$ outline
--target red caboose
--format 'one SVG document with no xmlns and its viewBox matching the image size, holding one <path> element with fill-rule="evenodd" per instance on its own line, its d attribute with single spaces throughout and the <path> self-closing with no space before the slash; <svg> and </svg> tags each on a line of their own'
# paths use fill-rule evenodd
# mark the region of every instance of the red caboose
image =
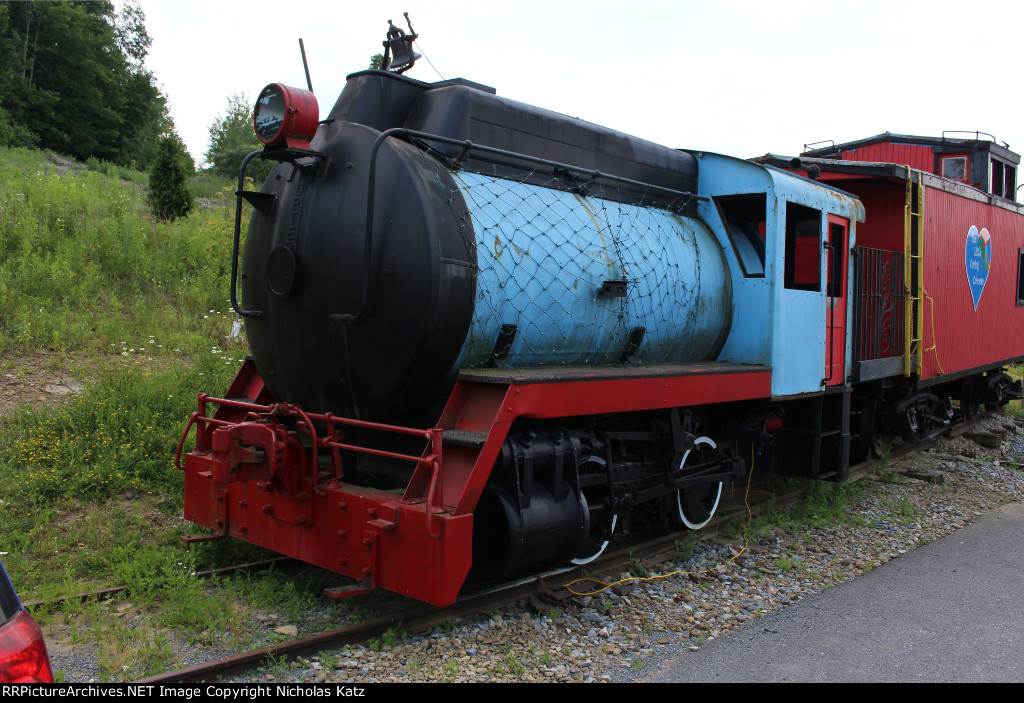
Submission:
<svg viewBox="0 0 1024 703">
<path fill-rule="evenodd" d="M 975 132 L 971 138 L 932 138 L 885 133 L 871 138 L 806 151 L 797 159 L 768 155 L 761 161 L 797 172 L 855 194 L 864 204 L 868 219 L 858 227 L 855 252 L 854 385 L 859 384 L 863 412 L 862 435 L 873 441 L 878 433 L 906 433 L 914 431 L 916 413 L 934 413 L 934 403 L 900 402 L 895 408 L 883 398 L 917 380 L 914 388 L 938 398 L 950 396 L 959 400 L 965 416 L 972 416 L 979 402 L 1000 405 L 1017 389 L 1000 367 L 1021 361 L 1024 344 L 1024 207 L 1015 201 L 1019 155 Z M 890 408 L 876 415 L 874 408 Z"/>
</svg>

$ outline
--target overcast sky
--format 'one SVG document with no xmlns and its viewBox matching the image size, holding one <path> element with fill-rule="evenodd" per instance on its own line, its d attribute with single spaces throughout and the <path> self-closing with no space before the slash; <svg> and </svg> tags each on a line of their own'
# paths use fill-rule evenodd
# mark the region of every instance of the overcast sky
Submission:
<svg viewBox="0 0 1024 703">
<path fill-rule="evenodd" d="M 329 112 L 349 73 L 366 68 L 372 55 L 381 52 L 388 18 L 406 30 L 402 11 L 409 12 L 426 57 L 405 75 L 424 81 L 461 77 L 496 87 L 498 94 L 578 117 L 670 146 L 748 157 L 770 152 L 795 155 L 807 143 L 822 140 L 849 141 L 885 132 L 938 136 L 945 130 L 981 130 L 1021 151 L 1024 147 L 1018 62 L 1024 3 L 990 0 L 963 2 L 781 0 L 777 2 L 742 0 L 590 0 L 570 3 L 557 0 L 411 0 L 351 3 L 338 0 L 140 0 L 153 42 L 147 62 L 169 100 L 176 128 L 199 163 L 208 147 L 208 129 L 232 93 L 244 92 L 253 100 L 270 81 L 305 87 L 298 38 L 303 38 L 322 117 Z"/>
</svg>

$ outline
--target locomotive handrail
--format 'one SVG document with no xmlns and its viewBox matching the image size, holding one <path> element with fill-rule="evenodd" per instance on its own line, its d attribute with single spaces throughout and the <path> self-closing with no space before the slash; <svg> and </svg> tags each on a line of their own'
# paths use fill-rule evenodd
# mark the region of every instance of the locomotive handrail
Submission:
<svg viewBox="0 0 1024 703">
<path fill-rule="evenodd" d="M 680 191 L 627 178 L 520 153 L 474 143 L 469 140 L 463 140 L 402 128 L 394 128 L 382 132 L 376 139 L 371 150 L 368 178 L 367 210 L 364 241 L 363 277 L 360 304 L 355 312 L 332 315 L 333 319 L 350 324 L 362 319 L 366 313 L 370 302 L 371 271 L 377 156 L 384 142 L 392 137 L 408 137 L 462 147 L 455 161 L 459 164 L 471 150 L 494 156 L 501 156 L 590 176 L 589 183 L 602 179 L 622 184 L 658 191 L 674 196 L 681 196 L 687 199 L 706 202 L 710 199 L 685 191 Z"/>
<path fill-rule="evenodd" d="M 200 424 L 224 427 L 238 424 L 234 421 L 206 416 L 207 403 L 248 411 L 257 416 L 270 416 L 280 413 L 293 414 L 301 417 L 300 424 L 308 427 L 314 445 L 312 449 L 315 460 L 317 448 L 345 450 L 420 464 L 440 464 L 442 456 L 442 430 L 438 428 L 421 429 L 348 418 L 331 413 L 307 413 L 294 404 L 277 403 L 266 405 L 215 397 L 202 393 L 198 396 L 199 406 L 197 412 L 192 413 L 179 441 L 175 459 L 176 468 L 183 470 L 180 459 L 184 443 L 193 425 Z M 405 454 L 344 443 L 336 439 L 336 435 L 317 437 L 312 420 L 323 422 L 326 426 L 343 425 L 421 438 L 427 442 L 429 450 L 420 456 Z"/>
</svg>

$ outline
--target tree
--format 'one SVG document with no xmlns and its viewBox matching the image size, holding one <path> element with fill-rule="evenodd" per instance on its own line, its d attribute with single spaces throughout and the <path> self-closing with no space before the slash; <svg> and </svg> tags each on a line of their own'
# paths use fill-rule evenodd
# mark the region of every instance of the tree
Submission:
<svg viewBox="0 0 1024 703">
<path fill-rule="evenodd" d="M 143 64 L 152 40 L 145 28 L 145 16 L 136 0 L 128 0 L 117 17 L 114 26 L 115 38 L 117 46 L 128 65 L 131 72 L 136 73 L 141 73 L 145 72 Z"/>
<path fill-rule="evenodd" d="M 236 178 L 242 161 L 249 152 L 262 149 L 263 145 L 256 136 L 253 126 L 251 103 L 245 93 L 235 93 L 228 97 L 228 106 L 226 112 L 216 118 L 209 128 L 210 138 L 210 146 L 205 156 L 209 166 L 209 170 L 219 175 Z M 269 163 L 260 161 L 251 164 L 248 172 L 258 183 L 265 179 L 270 167 Z"/>
<path fill-rule="evenodd" d="M 153 75 L 142 66 L 151 40 L 145 29 L 145 17 L 135 0 L 130 0 L 117 15 L 111 2 L 0 2 L 0 106 L 6 111 L 9 143 L 54 150 L 83 160 L 90 157 L 143 168 L 155 158 L 157 135 L 172 129 L 165 99 L 156 87 Z"/>
<path fill-rule="evenodd" d="M 191 172 L 188 165 L 191 161 L 183 143 L 177 135 L 172 133 L 161 138 L 155 164 L 150 174 L 148 201 L 152 212 L 158 219 L 171 220 L 187 215 L 193 205 L 193 197 L 187 186 L 186 181 Z"/>
<path fill-rule="evenodd" d="M 145 27 L 145 16 L 136 0 L 128 0 L 115 19 L 113 27 L 116 44 L 125 62 L 126 72 L 122 79 L 122 85 L 125 95 L 125 107 L 123 113 L 123 125 L 118 146 L 122 162 L 142 171 L 148 170 L 156 159 L 160 136 L 174 132 L 174 126 L 169 113 L 166 96 L 157 88 L 153 74 L 144 67 L 144 61 L 152 42 Z"/>
</svg>

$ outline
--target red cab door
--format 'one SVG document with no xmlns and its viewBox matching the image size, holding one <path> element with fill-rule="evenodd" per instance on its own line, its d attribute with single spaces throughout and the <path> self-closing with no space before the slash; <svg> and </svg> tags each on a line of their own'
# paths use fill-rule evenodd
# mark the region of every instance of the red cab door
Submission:
<svg viewBox="0 0 1024 703">
<path fill-rule="evenodd" d="M 845 381 L 845 357 L 848 295 L 847 290 L 849 248 L 848 243 L 849 220 L 833 215 L 828 215 L 828 224 L 826 254 L 827 262 L 826 313 L 826 354 L 825 381 L 826 385 L 842 385 Z"/>
</svg>

